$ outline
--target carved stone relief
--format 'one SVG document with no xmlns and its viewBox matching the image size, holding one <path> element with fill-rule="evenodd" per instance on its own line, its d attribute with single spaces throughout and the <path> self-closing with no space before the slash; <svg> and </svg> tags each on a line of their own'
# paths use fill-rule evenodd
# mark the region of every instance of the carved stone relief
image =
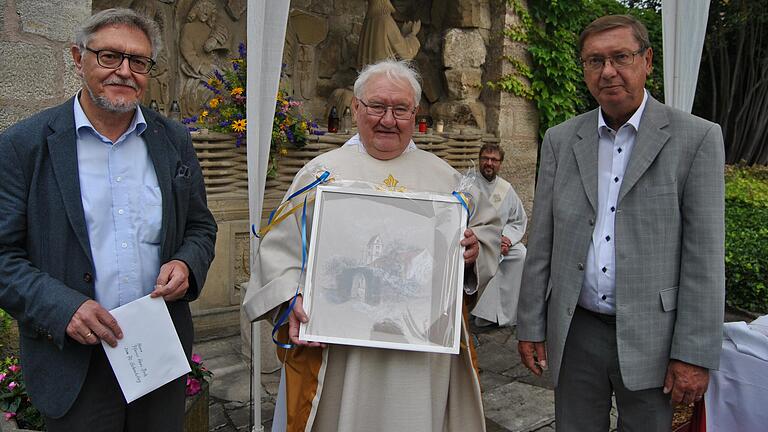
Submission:
<svg viewBox="0 0 768 432">
<path fill-rule="evenodd" d="M 316 53 L 318 44 L 322 43 L 328 35 L 328 24 L 326 19 L 318 15 L 303 11 L 295 10 L 290 13 L 288 24 L 284 54 L 284 62 L 286 66 L 284 72 L 290 79 L 294 97 L 305 100 L 313 99 L 316 95 L 316 89 L 318 77 L 318 61 Z"/>
<path fill-rule="evenodd" d="M 365 65 L 374 63 L 385 58 L 394 58 L 410 60 L 416 56 L 421 45 L 417 36 L 421 28 L 421 21 L 406 21 L 401 31 L 392 15 L 396 11 L 390 0 L 368 0 L 368 9 L 363 24 L 358 51 L 358 64 L 361 68 Z"/>
<path fill-rule="evenodd" d="M 225 58 L 229 55 L 231 43 L 229 29 L 217 23 L 218 19 L 218 11 L 216 3 L 211 0 L 201 0 L 192 6 L 181 29 L 179 47 L 182 59 L 180 66 L 183 78 L 182 90 L 180 99 L 183 115 L 188 116 L 194 115 L 205 102 L 210 92 L 200 84 L 211 79 L 213 70 L 218 66 L 221 58 Z"/>
</svg>

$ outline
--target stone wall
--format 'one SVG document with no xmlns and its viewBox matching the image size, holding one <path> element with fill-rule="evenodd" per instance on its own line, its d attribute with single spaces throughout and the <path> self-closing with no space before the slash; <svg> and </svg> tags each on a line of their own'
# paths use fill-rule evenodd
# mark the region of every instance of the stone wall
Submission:
<svg viewBox="0 0 768 432">
<path fill-rule="evenodd" d="M 40 110 L 60 103 L 73 96 L 80 86 L 80 82 L 74 72 L 70 48 L 75 28 L 91 14 L 91 0 L 0 0 L 0 19 L 2 26 L 0 37 L 0 104 L 0 131 Z"/>
<path fill-rule="evenodd" d="M 529 216 L 531 217 L 538 152 L 538 112 L 533 102 L 509 93 L 494 91 L 485 88 L 480 98 L 486 103 L 489 131 L 501 138 L 502 146 L 506 153 L 500 175 L 511 183 L 520 197 Z M 485 81 L 491 81 L 512 73 L 512 66 L 505 58 L 510 56 L 531 65 L 531 59 L 523 44 L 510 41 L 503 36 L 502 31 L 506 27 L 517 24 L 519 18 L 501 2 L 491 2 L 492 28 L 491 26 L 488 60 L 485 65 Z M 521 0 L 522 5 L 527 5 L 527 0 Z"/>
</svg>

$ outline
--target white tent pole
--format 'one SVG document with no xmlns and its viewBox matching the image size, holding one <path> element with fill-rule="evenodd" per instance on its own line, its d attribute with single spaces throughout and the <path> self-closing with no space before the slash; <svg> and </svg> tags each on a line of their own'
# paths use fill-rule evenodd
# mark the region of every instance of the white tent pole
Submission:
<svg viewBox="0 0 768 432">
<path fill-rule="evenodd" d="M 283 48 L 290 2 L 283 0 L 247 0 L 247 82 L 246 86 L 247 132 L 247 144 L 249 148 L 247 155 L 250 222 L 257 232 L 260 224 L 269 153 L 277 90 L 279 85 Z M 259 326 L 255 321 L 251 326 L 252 396 L 253 432 L 263 431 L 261 415 L 261 358 Z M 261 283 L 254 257 L 259 245 L 259 240 L 251 235 L 250 261 L 251 275 L 248 286 Z"/>
</svg>

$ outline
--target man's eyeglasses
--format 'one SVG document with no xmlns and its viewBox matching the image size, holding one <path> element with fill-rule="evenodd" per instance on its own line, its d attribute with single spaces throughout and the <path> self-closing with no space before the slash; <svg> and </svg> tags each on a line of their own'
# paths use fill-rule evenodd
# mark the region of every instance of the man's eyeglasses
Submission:
<svg viewBox="0 0 768 432">
<path fill-rule="evenodd" d="M 97 63 L 102 67 L 110 69 L 116 69 L 120 68 L 125 58 L 128 59 L 128 64 L 131 71 L 140 74 L 146 74 L 150 72 L 156 62 L 148 57 L 109 50 L 96 50 L 86 47 L 85 49 L 95 54 L 96 54 Z"/>
<path fill-rule="evenodd" d="M 409 108 L 405 106 L 391 106 L 378 103 L 367 103 L 361 100 L 358 100 L 366 109 L 367 114 L 372 116 L 379 117 L 385 116 L 388 110 L 391 109 L 394 118 L 400 120 L 410 120 L 416 112 L 416 108 Z"/>
<path fill-rule="evenodd" d="M 499 158 L 485 157 L 487 156 L 482 156 L 478 159 L 480 159 L 480 162 L 486 162 L 501 163 L 502 161 L 503 160 Z"/>
<path fill-rule="evenodd" d="M 606 57 L 598 56 L 592 56 L 585 59 L 581 59 L 581 63 L 585 69 L 594 71 L 602 69 L 604 67 L 606 60 L 610 62 L 615 69 L 620 69 L 629 66 L 633 64 L 635 56 L 645 51 L 645 47 L 633 52 L 624 52 L 611 56 Z"/>
</svg>

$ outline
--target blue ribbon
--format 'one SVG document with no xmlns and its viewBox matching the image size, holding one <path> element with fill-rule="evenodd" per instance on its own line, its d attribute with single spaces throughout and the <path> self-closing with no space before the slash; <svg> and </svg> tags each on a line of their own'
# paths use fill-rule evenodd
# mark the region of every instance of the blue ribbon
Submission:
<svg viewBox="0 0 768 432">
<path fill-rule="evenodd" d="M 468 218 L 468 222 L 472 217 L 475 211 L 470 211 L 468 204 L 461 193 L 454 191 L 453 190 L 452 195 L 457 199 L 467 212 Z"/>
<path fill-rule="evenodd" d="M 324 171 L 317 179 L 308 185 L 297 191 L 292 194 L 270 212 L 267 225 L 271 224 L 277 211 L 280 209 L 288 202 L 292 199 L 314 188 L 319 185 L 328 181 L 330 175 L 330 171 Z M 252 224 L 251 230 L 255 237 L 260 238 L 260 236 L 256 230 L 255 224 Z M 306 199 L 305 202 L 306 205 Z"/>
<path fill-rule="evenodd" d="M 293 344 L 289 343 L 281 343 L 276 339 L 276 335 L 280 327 L 287 322 L 288 318 L 294 307 L 299 294 L 302 279 L 306 269 L 307 254 L 308 256 L 306 225 L 307 213 L 306 209 L 308 196 L 305 196 L 302 206 L 301 225 L 302 259 L 301 270 L 296 290 L 290 301 L 288 306 L 280 315 L 272 330 L 272 340 L 278 346 L 285 349 L 289 349 L 293 348 Z M 329 179 L 330 175 L 330 171 L 324 171 L 316 180 L 291 195 L 282 203 L 271 212 L 268 221 L 268 225 L 272 223 L 276 211 L 293 198 L 311 190 Z M 255 225 L 252 225 L 252 232 L 258 237 L 255 229 Z"/>
</svg>

